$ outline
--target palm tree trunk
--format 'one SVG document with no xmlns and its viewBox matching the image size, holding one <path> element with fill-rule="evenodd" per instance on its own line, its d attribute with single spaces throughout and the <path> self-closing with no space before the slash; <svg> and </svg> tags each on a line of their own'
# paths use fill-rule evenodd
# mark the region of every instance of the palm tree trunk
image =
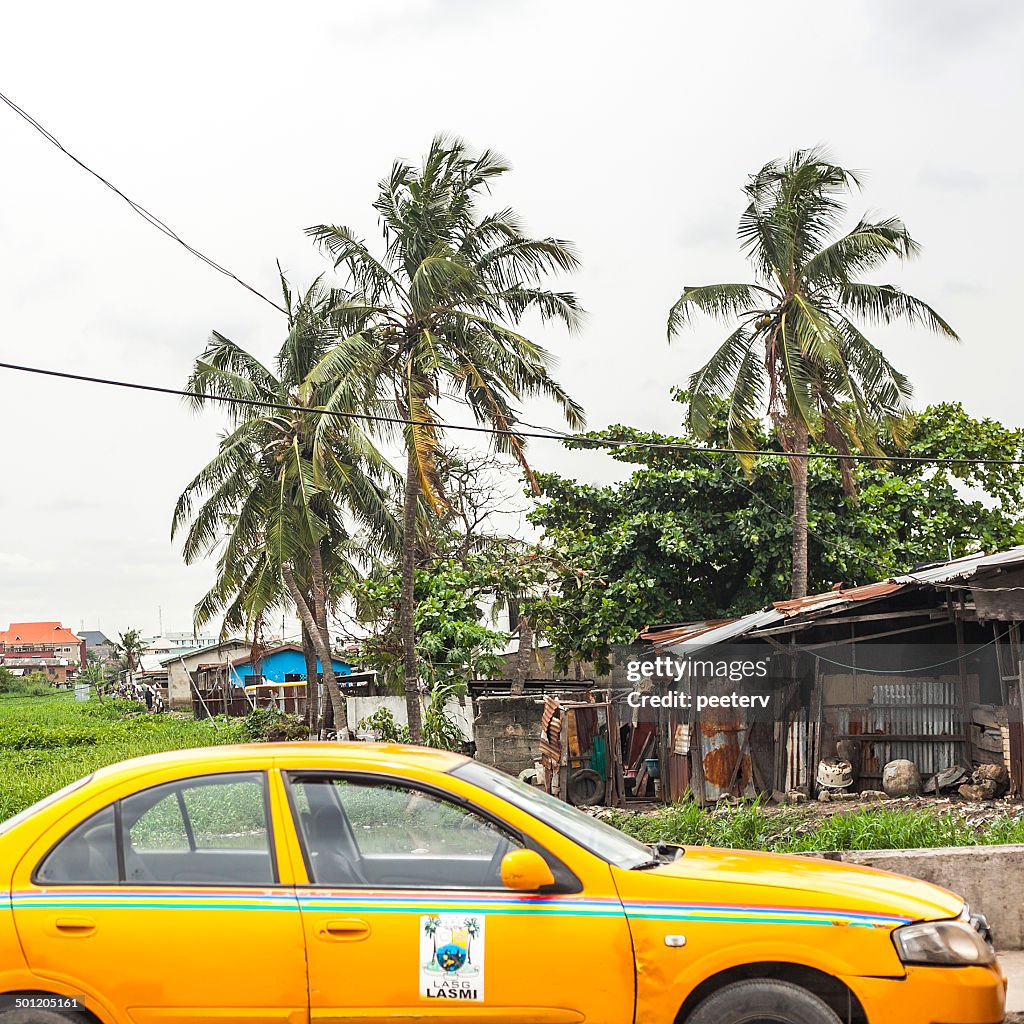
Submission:
<svg viewBox="0 0 1024 1024">
<path fill-rule="evenodd" d="M 512 675 L 511 692 L 513 696 L 524 695 L 526 682 L 529 674 L 533 643 L 534 632 L 528 616 L 521 614 L 519 620 L 519 644 Z"/>
<path fill-rule="evenodd" d="M 349 739 L 349 733 L 347 715 L 347 706 L 338 681 L 333 669 L 333 661 L 330 651 L 331 646 L 327 621 L 326 602 L 326 580 L 319 546 L 315 545 L 311 551 L 312 589 L 315 613 L 321 634 L 323 645 L 328 651 L 327 662 L 322 662 L 323 676 L 332 710 L 333 723 L 339 737 L 345 740 Z"/>
<path fill-rule="evenodd" d="M 415 452 L 410 445 L 407 457 L 407 469 L 404 499 L 400 610 L 400 626 L 403 652 L 404 684 L 410 741 L 415 744 L 423 744 L 422 719 L 420 705 L 418 662 L 416 644 L 415 611 L 416 527 L 419 485 L 418 468 Z"/>
<path fill-rule="evenodd" d="M 319 689 L 318 674 L 316 669 L 317 661 L 315 650 L 310 635 L 304 623 L 302 629 L 302 642 L 306 673 L 307 688 L 306 697 L 305 722 L 311 739 L 316 738 L 318 734 L 319 726 L 317 710 L 319 695 Z"/>
<path fill-rule="evenodd" d="M 808 585 L 808 530 L 807 507 L 808 469 L 806 457 L 791 457 L 787 460 L 793 485 L 793 513 L 791 595 L 793 599 L 806 597 Z M 793 452 L 803 453 L 807 451 L 808 439 L 807 425 L 801 420 L 796 420 L 792 425 Z"/>
<path fill-rule="evenodd" d="M 304 626 L 310 637 L 316 654 L 320 661 L 325 686 L 337 688 L 333 671 L 331 654 L 328 646 L 325 642 L 325 634 L 320 630 L 313 612 L 297 585 L 291 566 L 285 565 L 282 570 L 284 580 Z M 316 585 L 313 588 L 315 604 Z M 347 735 L 347 719 L 345 725 Z"/>
</svg>

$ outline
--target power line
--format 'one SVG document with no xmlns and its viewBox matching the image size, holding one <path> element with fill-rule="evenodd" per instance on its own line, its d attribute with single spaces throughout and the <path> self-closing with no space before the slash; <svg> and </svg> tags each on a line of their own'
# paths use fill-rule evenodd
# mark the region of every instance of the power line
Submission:
<svg viewBox="0 0 1024 1024">
<path fill-rule="evenodd" d="M 238 276 L 229 269 L 205 254 L 187 242 L 163 221 L 129 196 L 67 149 L 49 130 L 7 96 L 0 92 L 0 100 L 38 132 L 49 142 L 76 164 L 126 202 L 133 211 L 162 233 L 184 248 L 191 254 L 219 273 L 233 280 L 281 313 L 288 315 L 288 311 L 276 302 Z"/>
<path fill-rule="evenodd" d="M 435 425 L 427 421 L 335 410 L 311 409 L 266 401 L 204 395 L 194 392 L 5 363 L 0 363 L 0 368 L 76 381 L 224 403 L 294 412 L 304 412 L 397 425 L 432 425 L 443 429 L 545 440 L 597 447 L 636 448 L 682 452 L 700 456 L 721 455 L 821 459 L 835 461 L 844 459 L 861 462 L 896 462 L 935 465 L 1022 466 L 1024 460 L 935 458 L 919 456 L 898 456 L 844 455 L 837 453 L 811 452 L 798 453 L 703 447 L 676 442 L 633 441 L 571 434 L 523 422 L 530 431 L 503 430 L 480 426 L 444 423 Z M 163 221 L 71 152 L 42 124 L 7 96 L 0 91 L 0 100 L 68 158 L 122 199 L 136 214 L 209 267 L 234 281 L 281 313 L 289 315 L 286 309 L 224 266 L 187 242 Z M 787 519 L 787 515 L 741 481 L 740 486 L 771 511 Z M 840 547 L 808 528 L 808 535 L 838 551 Z"/>
<path fill-rule="evenodd" d="M 431 425 L 429 421 L 301 406 L 230 396 L 207 395 L 191 391 L 15 364 L 0 362 L 0 369 L 4 369 L 73 381 L 221 403 L 290 412 L 309 413 L 351 420 L 365 420 L 393 425 Z M 513 436 L 603 447 L 640 447 L 650 449 L 679 451 L 701 458 L 712 454 L 797 457 L 800 453 L 746 450 L 726 448 L 706 448 L 675 442 L 638 442 L 571 434 L 551 428 L 535 427 L 529 431 L 502 430 L 477 425 L 443 423 L 434 425 L 441 429 L 466 431 L 491 435 Z M 846 557 L 861 558 L 890 577 L 894 570 L 830 540 L 808 527 L 808 534 L 825 547 L 831 548 Z M 1021 460 L 967 460 L 910 457 L 892 460 L 932 464 L 979 464 L 1024 465 Z M 789 520 L 789 514 L 779 509 L 742 480 L 738 485 L 777 516 Z M 836 454 L 807 452 L 805 457 L 835 460 L 849 457 Z M 866 461 L 889 461 L 886 457 L 870 456 L 848 456 Z"/>
<path fill-rule="evenodd" d="M 633 448 L 672 451 L 700 456 L 713 455 L 817 459 L 831 461 L 845 460 L 875 463 L 895 462 L 934 465 L 979 465 L 1024 466 L 1024 460 L 845 454 L 822 452 L 793 452 L 698 446 L 675 441 L 656 442 L 610 438 L 584 434 L 569 434 L 552 428 L 521 430 L 417 419 L 379 414 L 300 406 L 268 400 L 209 394 L 111 378 L 106 378 L 14 363 L 0 362 L 0 369 L 52 378 L 186 398 L 223 404 L 402 426 L 431 426 L 439 430 L 451 430 L 498 436 L 544 440 L 594 447 Z"/>
<path fill-rule="evenodd" d="M 983 650 L 996 644 L 1010 634 L 1009 629 L 990 641 L 960 655 L 955 658 L 929 665 L 911 668 L 901 667 L 897 669 L 892 668 L 880 669 L 871 669 L 836 661 L 817 654 L 813 655 L 816 659 L 837 667 L 848 669 L 859 674 L 887 675 L 902 674 L 909 674 L 928 671 L 954 664 L 973 656 Z"/>
<path fill-rule="evenodd" d="M 0 362 L 0 368 L 78 381 L 191 398 L 288 411 L 312 413 L 398 425 L 433 426 L 443 429 L 564 442 L 599 447 L 627 447 L 695 453 L 706 455 L 801 458 L 836 461 L 844 460 L 863 462 L 894 462 L 937 465 L 989 465 L 1024 466 L 1024 460 L 955 458 L 918 456 L 895 456 L 814 452 L 782 452 L 722 447 L 703 447 L 677 442 L 656 442 L 592 437 L 588 435 L 572 435 L 549 428 L 526 424 L 535 428 L 529 431 L 496 429 L 483 426 L 438 423 L 396 417 L 297 407 L 285 404 L 221 396 L 210 396 L 174 389 Z M 208 266 L 239 284 L 281 313 L 289 315 L 286 309 L 231 271 L 187 242 L 163 221 L 129 196 L 71 152 L 42 124 L 1 91 L 0 100 L 67 157 L 125 201 L 134 212 Z"/>
</svg>

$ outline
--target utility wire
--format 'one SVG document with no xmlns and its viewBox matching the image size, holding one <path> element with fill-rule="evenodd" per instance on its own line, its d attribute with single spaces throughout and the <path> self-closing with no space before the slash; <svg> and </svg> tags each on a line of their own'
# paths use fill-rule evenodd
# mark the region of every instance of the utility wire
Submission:
<svg viewBox="0 0 1024 1024">
<path fill-rule="evenodd" d="M 0 362 L 0 369 L 120 388 L 233 405 L 330 416 L 342 419 L 378 422 L 394 425 L 432 425 L 427 421 L 374 414 L 365 414 L 220 395 L 207 395 L 197 392 L 29 366 Z M 530 431 L 501 430 L 477 425 L 443 423 L 433 425 L 443 429 L 507 436 L 524 437 L 600 447 L 641 447 L 652 449 L 679 451 L 701 458 L 717 454 L 796 457 L 799 453 L 771 452 L 722 448 L 706 448 L 674 442 L 637 442 L 571 434 L 551 428 L 536 428 Z M 862 558 L 889 578 L 894 575 L 894 570 L 845 548 L 809 528 L 807 533 L 825 547 L 833 549 L 846 557 Z M 788 519 L 789 515 L 775 506 L 743 481 L 738 484 L 760 503 L 781 518 Z M 961 464 L 973 461 L 914 457 L 910 461 L 932 464 Z M 1021 460 L 974 460 L 974 464 L 1023 465 Z M 832 459 L 849 457 L 825 453 L 808 452 L 805 457 Z M 871 456 L 849 456 L 877 462 L 886 458 Z"/>
<path fill-rule="evenodd" d="M 163 221 L 125 193 L 67 149 L 58 139 L 39 122 L 7 96 L 0 92 L 0 100 L 44 137 L 49 142 L 77 165 L 99 181 L 127 203 L 133 211 L 162 233 L 183 247 L 191 254 L 219 273 L 233 280 L 281 313 L 287 315 L 287 310 L 269 297 L 225 267 L 187 242 Z"/>
<path fill-rule="evenodd" d="M 858 674 L 884 675 L 907 674 L 929 671 L 963 661 L 985 649 L 996 644 L 1010 634 L 1010 628 L 1003 633 L 997 636 L 992 640 L 954 658 L 928 665 L 912 668 L 905 667 L 881 669 L 870 669 L 833 660 L 817 654 L 812 655 L 817 659 L 831 665 L 847 669 Z"/>
<path fill-rule="evenodd" d="M 525 423 L 532 431 L 502 430 L 479 426 L 452 424 L 431 424 L 426 421 L 376 415 L 350 413 L 334 410 L 308 409 L 283 404 L 219 396 L 208 396 L 193 392 L 4 363 L 0 363 L 0 368 L 72 380 L 164 394 L 288 411 L 320 413 L 341 418 L 360 419 L 397 425 L 434 425 L 446 429 L 565 442 L 596 447 L 627 447 L 684 452 L 703 456 L 724 454 L 731 455 L 800 457 L 833 460 L 846 459 L 863 462 L 897 462 L 936 465 L 991 465 L 1024 466 L 1024 460 L 932 458 L 917 456 L 899 456 L 841 455 L 837 453 L 804 453 L 772 452 L 727 448 L 707 448 L 674 442 L 652 442 L 594 438 L 584 435 L 573 435 L 553 429 Z M 122 199 L 135 213 L 209 267 L 234 281 L 281 313 L 289 315 L 286 309 L 226 267 L 191 245 L 167 224 L 71 152 L 42 124 L 7 96 L 0 91 L 0 100 L 63 154 Z M 777 515 L 789 517 L 744 483 L 739 485 L 762 504 Z M 826 546 L 842 550 L 809 528 L 807 534 Z"/>
<path fill-rule="evenodd" d="M 867 462 L 895 462 L 937 465 L 1024 465 L 1024 460 L 935 458 L 920 456 L 884 456 L 819 452 L 779 452 L 721 447 L 717 448 L 703 447 L 674 442 L 635 441 L 566 434 L 550 428 L 536 427 L 530 431 L 495 429 L 483 426 L 448 424 L 377 415 L 352 413 L 335 410 L 309 409 L 283 404 L 222 396 L 210 396 L 174 389 L 0 362 L 0 368 L 76 381 L 256 407 L 330 415 L 337 417 L 401 425 L 428 426 L 487 434 L 559 441 L 599 447 L 629 447 L 697 453 L 706 455 L 767 456 Z M 72 153 L 42 124 L 7 96 L 0 91 L 0 100 L 68 158 L 124 200 L 134 212 L 208 266 L 239 284 L 283 314 L 289 314 L 286 309 L 231 271 L 187 242 L 164 222 Z"/>
<path fill-rule="evenodd" d="M 452 430 L 497 436 L 546 440 L 592 447 L 638 448 L 681 452 L 698 456 L 715 455 L 745 455 L 755 457 L 801 458 L 833 461 L 844 460 L 878 463 L 897 462 L 933 465 L 981 465 L 1024 466 L 1024 460 L 1006 459 L 983 459 L 913 456 L 883 456 L 821 452 L 793 452 L 697 446 L 675 441 L 656 442 L 609 438 L 583 434 L 568 434 L 551 428 L 531 430 L 502 429 L 488 426 L 440 422 L 395 416 L 292 405 L 268 400 L 209 394 L 111 378 L 106 378 L 14 363 L 0 362 L 0 369 L 52 378 L 200 400 L 206 402 L 332 417 L 342 419 L 406 426 L 430 426 L 440 430 Z"/>
</svg>

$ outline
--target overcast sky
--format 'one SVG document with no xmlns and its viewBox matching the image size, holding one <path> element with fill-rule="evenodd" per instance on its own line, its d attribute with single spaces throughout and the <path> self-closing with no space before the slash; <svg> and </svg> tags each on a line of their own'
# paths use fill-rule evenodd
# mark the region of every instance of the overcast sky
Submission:
<svg viewBox="0 0 1024 1024">
<path fill-rule="evenodd" d="M 502 151 L 514 163 L 494 199 L 519 209 L 531 232 L 575 240 L 585 263 L 572 282 L 589 314 L 586 330 L 572 338 L 553 330 L 542 338 L 560 357 L 559 375 L 597 427 L 616 421 L 671 432 L 680 416 L 668 393 L 705 359 L 723 335 L 711 324 L 668 347 L 664 318 L 683 285 L 747 278 L 735 237 L 745 177 L 768 160 L 801 146 L 826 144 L 839 163 L 868 172 L 856 210 L 900 214 L 925 249 L 921 259 L 888 275 L 935 305 L 963 336 L 959 347 L 906 328 L 882 335 L 887 354 L 915 381 L 918 403 L 960 399 L 970 411 L 1019 426 L 1024 355 L 1017 312 L 1024 214 L 1020 197 L 1024 6 L 1003 0 L 640 2 L 490 0 L 377 0 L 365 3 L 98 3 L 7 4 L 0 46 L 0 87 L 81 157 L 202 249 L 271 295 L 276 287 L 275 258 L 300 285 L 326 267 L 302 235 L 310 223 L 341 221 L 375 237 L 374 187 L 395 157 L 418 158 L 438 130 Z M 58 619 L 75 628 L 158 630 L 190 629 L 192 606 L 211 580 L 210 566 L 186 568 L 169 541 L 170 512 L 178 492 L 215 449 L 219 418 L 190 414 L 175 400 L 0 372 L 0 629 L 12 620 Z M 270 359 L 283 336 L 279 314 L 160 235 L 7 109 L 0 106 L 0 359 L 180 387 L 212 328 Z M 610 479 L 608 460 L 537 443 L 534 464 L 596 481 Z M 553 408 L 537 407 L 526 418 L 557 424 Z"/>
</svg>

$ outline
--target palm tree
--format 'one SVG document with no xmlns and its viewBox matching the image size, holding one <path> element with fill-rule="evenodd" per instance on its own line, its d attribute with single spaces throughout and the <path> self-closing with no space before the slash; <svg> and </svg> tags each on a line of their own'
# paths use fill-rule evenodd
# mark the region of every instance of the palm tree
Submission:
<svg viewBox="0 0 1024 1024">
<path fill-rule="evenodd" d="M 472 948 L 473 940 L 480 934 L 480 927 L 478 919 L 474 917 L 465 918 L 464 925 L 467 932 L 467 961 L 472 964 Z"/>
<path fill-rule="evenodd" d="M 743 189 L 749 203 L 739 222 L 740 245 L 755 269 L 755 282 L 686 287 L 667 318 L 670 340 L 699 312 L 731 324 L 733 331 L 706 364 L 688 379 L 688 427 L 699 436 L 708 437 L 721 402 L 727 404 L 730 445 L 745 452 L 752 448 L 755 428 L 766 410 L 786 453 L 794 490 L 792 558 L 792 596 L 797 599 L 807 592 L 807 447 L 810 438 L 821 438 L 842 456 L 860 452 L 882 454 L 877 440 L 881 430 L 897 431 L 909 408 L 911 384 L 864 335 L 857 321 L 883 325 L 901 318 L 956 340 L 957 334 L 928 304 L 892 285 L 858 281 L 862 274 L 879 269 L 892 257 L 902 260 L 917 255 L 919 248 L 900 219 L 860 220 L 850 231 L 839 233 L 846 208 L 844 197 L 861 184 L 855 173 L 831 163 L 823 151 L 812 148 L 766 164 Z M 847 493 L 856 493 L 851 461 L 840 462 Z M 754 456 L 741 453 L 740 459 L 749 470 Z"/>
<path fill-rule="evenodd" d="M 107 682 L 107 674 L 102 665 L 96 662 L 88 662 L 82 671 L 80 677 L 81 681 L 88 684 L 91 689 L 95 689 L 98 701 L 102 703 L 103 697 L 103 689 Z"/>
<path fill-rule="evenodd" d="M 130 687 L 134 682 L 134 673 L 141 665 L 141 659 L 146 647 L 139 630 L 135 629 L 130 629 L 120 633 L 117 641 L 113 641 L 111 645 L 114 654 L 127 676 Z"/>
<path fill-rule="evenodd" d="M 547 274 L 574 270 L 578 262 L 572 245 L 556 238 L 529 239 L 512 209 L 481 215 L 476 202 L 509 166 L 491 150 L 472 156 L 462 141 L 437 136 L 419 168 L 397 161 L 381 184 L 375 206 L 383 230 L 384 253 L 378 258 L 348 226 L 318 225 L 307 230 L 344 274 L 345 294 L 333 311 L 339 333 L 345 337 L 310 376 L 316 381 L 336 381 L 335 394 L 326 404 L 404 420 L 402 435 L 406 455 L 400 612 L 405 692 L 412 742 L 422 742 L 422 730 L 415 625 L 414 572 L 425 554 L 417 524 L 421 508 L 442 515 L 447 505 L 438 465 L 443 431 L 436 405 L 446 397 L 457 396 L 489 431 L 494 448 L 517 458 L 534 493 L 540 492 L 524 453 L 525 440 L 516 430 L 519 402 L 540 394 L 555 399 L 572 429 L 583 426 L 583 410 L 551 376 L 551 354 L 515 329 L 528 312 L 576 329 L 582 312 L 573 293 L 552 291 L 542 285 Z"/>
<path fill-rule="evenodd" d="M 189 564 L 206 557 L 221 543 L 215 584 L 195 609 L 197 627 L 222 613 L 224 630 L 236 626 L 257 637 L 267 614 L 290 601 L 298 611 L 304 635 L 320 665 L 336 728 L 344 736 L 348 727 L 345 704 L 333 671 L 327 613 L 339 581 L 355 579 L 361 549 L 349 532 L 352 519 L 374 539 L 367 550 L 397 550 L 399 539 L 386 484 L 396 482 L 394 473 L 359 427 L 350 420 L 322 414 L 320 401 L 325 387 L 309 382 L 308 373 L 337 339 L 325 314 L 338 298 L 318 280 L 297 303 L 282 278 L 290 330 L 272 372 L 244 349 L 216 332 L 196 364 L 188 384 L 196 409 L 225 397 L 244 404 L 230 405 L 230 429 L 221 439 L 217 455 L 188 485 L 177 502 L 172 523 L 172 539 L 186 529 L 182 555 Z M 314 677 L 308 680 L 307 702 L 317 701 Z M 243 403 L 254 401 L 289 408 L 271 408 Z M 316 729 L 318 715 L 312 715 L 311 731 Z"/>
<path fill-rule="evenodd" d="M 425 921 L 423 926 L 425 935 L 432 940 L 433 952 L 435 958 L 437 951 L 437 932 L 440 925 L 440 918 L 436 915 L 429 915 Z"/>
</svg>

